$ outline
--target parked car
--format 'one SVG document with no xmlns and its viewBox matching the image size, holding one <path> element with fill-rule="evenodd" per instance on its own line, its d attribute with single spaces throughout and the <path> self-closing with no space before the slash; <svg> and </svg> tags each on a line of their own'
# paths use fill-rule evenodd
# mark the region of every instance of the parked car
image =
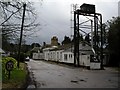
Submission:
<svg viewBox="0 0 120 90">
<path fill-rule="evenodd" d="M 25 57 L 25 61 L 30 61 L 30 59 L 28 55 L 26 59 Z"/>
</svg>

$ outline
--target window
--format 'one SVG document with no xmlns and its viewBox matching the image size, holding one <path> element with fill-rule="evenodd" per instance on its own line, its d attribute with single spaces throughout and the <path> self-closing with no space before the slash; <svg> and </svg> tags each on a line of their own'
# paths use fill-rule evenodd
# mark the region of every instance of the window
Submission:
<svg viewBox="0 0 120 90">
<path fill-rule="evenodd" d="M 71 58 L 71 54 L 69 54 L 69 58 Z"/>
<path fill-rule="evenodd" d="M 71 57 L 72 59 L 72 55 L 71 53 Z"/>
<path fill-rule="evenodd" d="M 57 52 L 57 60 L 59 57 L 59 52 Z"/>
<path fill-rule="evenodd" d="M 60 59 L 62 59 L 62 52 L 60 52 Z"/>
<path fill-rule="evenodd" d="M 64 60 L 67 61 L 67 54 L 64 54 Z"/>
<path fill-rule="evenodd" d="M 89 56 L 87 58 L 89 61 Z"/>
</svg>

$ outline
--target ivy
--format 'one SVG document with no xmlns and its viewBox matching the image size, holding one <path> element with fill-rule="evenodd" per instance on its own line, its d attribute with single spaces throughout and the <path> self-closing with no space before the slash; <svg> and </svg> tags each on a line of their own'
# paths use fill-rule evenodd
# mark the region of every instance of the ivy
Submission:
<svg viewBox="0 0 120 90">
<path fill-rule="evenodd" d="M 16 69 L 17 67 L 17 63 L 16 59 L 15 59 L 11 57 L 3 57 L 2 60 L 2 73 L 3 79 L 6 78 L 7 78 L 8 71 L 6 69 L 6 64 L 8 61 L 12 61 L 14 65 L 13 69 Z"/>
</svg>

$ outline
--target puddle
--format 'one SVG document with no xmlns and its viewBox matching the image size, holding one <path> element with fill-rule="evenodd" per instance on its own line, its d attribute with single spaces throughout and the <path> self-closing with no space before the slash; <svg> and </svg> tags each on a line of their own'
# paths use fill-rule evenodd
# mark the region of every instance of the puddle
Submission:
<svg viewBox="0 0 120 90">
<path fill-rule="evenodd" d="M 87 82 L 86 80 L 82 79 L 78 80 L 80 81 Z"/>
<path fill-rule="evenodd" d="M 78 83 L 78 80 L 71 80 L 72 83 Z"/>
</svg>

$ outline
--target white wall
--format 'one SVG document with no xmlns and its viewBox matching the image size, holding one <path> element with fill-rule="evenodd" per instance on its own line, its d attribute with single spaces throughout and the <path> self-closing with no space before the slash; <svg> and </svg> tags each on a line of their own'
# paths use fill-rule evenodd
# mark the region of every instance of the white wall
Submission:
<svg viewBox="0 0 120 90">
<path fill-rule="evenodd" d="M 43 53 L 33 53 L 33 59 L 43 59 L 44 57 L 43 58 Z"/>
<path fill-rule="evenodd" d="M 44 55 L 44 59 L 47 60 L 55 61 L 69 63 L 74 63 L 74 53 L 73 53 L 70 51 L 59 50 L 55 51 L 45 50 L 43 51 Z M 80 60 L 79 61 L 81 66 L 90 66 L 90 55 L 80 55 Z"/>
<path fill-rule="evenodd" d="M 33 59 L 38 59 L 38 53 L 33 53 Z"/>
<path fill-rule="evenodd" d="M 90 65 L 90 69 L 100 69 L 100 62 L 91 62 Z"/>
<path fill-rule="evenodd" d="M 62 54 L 63 50 L 59 50 L 57 51 L 56 52 L 56 61 L 61 62 L 62 62 Z"/>
<path fill-rule="evenodd" d="M 74 63 L 74 56 L 72 52 L 63 52 L 62 55 L 62 61 L 60 62 L 70 63 Z"/>
<path fill-rule="evenodd" d="M 90 66 L 90 55 L 80 55 L 80 65 L 85 66 Z"/>
<path fill-rule="evenodd" d="M 56 61 L 56 51 L 50 51 L 50 56 L 49 60 Z"/>
<path fill-rule="evenodd" d="M 44 51 L 44 58 L 45 60 L 49 60 L 50 56 L 49 51 Z"/>
</svg>

